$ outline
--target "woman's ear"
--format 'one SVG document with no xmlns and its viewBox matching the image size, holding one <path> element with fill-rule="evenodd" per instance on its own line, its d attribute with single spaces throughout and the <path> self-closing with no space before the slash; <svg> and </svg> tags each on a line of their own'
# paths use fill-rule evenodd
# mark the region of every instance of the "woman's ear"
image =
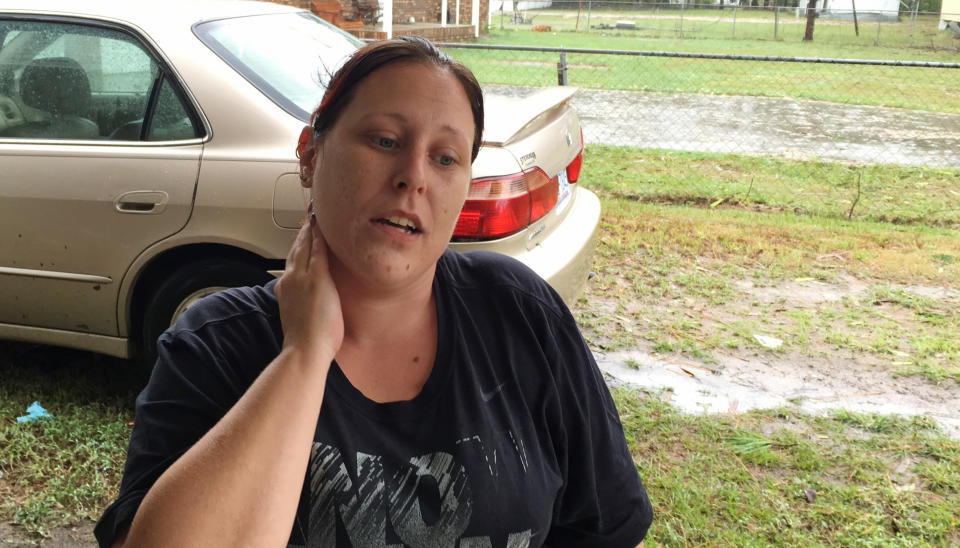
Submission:
<svg viewBox="0 0 960 548">
<path fill-rule="evenodd" d="M 302 129 L 298 142 L 296 153 L 299 160 L 299 169 L 300 183 L 304 188 L 308 188 L 312 187 L 313 172 L 315 164 L 317 147 L 313 127 L 307 126 Z"/>
</svg>

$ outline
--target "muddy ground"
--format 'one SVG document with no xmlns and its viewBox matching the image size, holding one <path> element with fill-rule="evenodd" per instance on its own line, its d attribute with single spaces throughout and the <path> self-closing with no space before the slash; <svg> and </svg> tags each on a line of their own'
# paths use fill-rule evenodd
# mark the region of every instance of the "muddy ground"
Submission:
<svg viewBox="0 0 960 548">
<path fill-rule="evenodd" d="M 570 102 L 580 115 L 586 143 L 691 151 L 780 156 L 793 159 L 815 159 L 938 167 L 960 167 L 960 115 L 895 108 L 853 105 L 793 98 L 683 94 L 580 89 Z M 499 85 L 483 87 L 488 94 L 518 97 L 531 93 L 538 88 Z"/>
<path fill-rule="evenodd" d="M 49 533 L 50 536 L 44 539 L 34 535 L 29 535 L 19 528 L 6 523 L 0 522 L 0 546 L 12 548 L 24 548 L 40 545 L 46 548 L 93 548 L 97 546 L 93 534 L 93 523 L 85 523 L 56 528 Z"/>
<path fill-rule="evenodd" d="M 593 349 L 598 364 L 612 386 L 625 386 L 655 394 L 689 413 L 736 413 L 758 408 L 788 407 L 797 411 L 815 414 L 837 409 L 887 414 L 922 415 L 934 420 L 951 436 L 960 438 L 960 383 L 948 380 L 938 385 L 919 376 L 896 377 L 888 363 L 828 347 L 816 347 L 787 353 L 750 349 L 725 349 L 714 353 L 716 363 L 685 356 L 654 355 L 639 335 L 633 347 L 610 352 Z M 793 281 L 774 286 L 757 287 L 749 280 L 741 282 L 738 291 L 762 302 L 775 302 L 792 309 L 812 308 L 849 298 L 858 299 L 869 287 L 868 281 L 841 274 L 831 281 Z M 0 523 L 0 546 L 22 547 L 40 545 L 46 548 L 91 548 L 96 546 L 92 533 L 93 522 L 86 522 L 53 529 L 47 539 L 41 539 L 9 524 Z M 960 290 L 932 286 L 894 285 L 914 294 L 934 299 L 944 306 L 960 307 Z M 714 307 L 700 307 L 690 312 L 703 318 L 718 321 L 732 320 L 725 305 Z M 616 307 L 598 298 L 591 301 L 591 308 Z"/>
<path fill-rule="evenodd" d="M 812 414 L 841 408 L 853 411 L 910 416 L 921 415 L 936 421 L 949 436 L 960 438 L 960 383 L 948 379 L 938 384 L 919 376 L 897 376 L 891 359 L 842 350 L 821 342 L 804 349 L 783 353 L 770 350 L 739 349 L 718 351 L 713 355 L 718 364 L 685 356 L 652 355 L 638 336 L 639 344 L 635 347 L 607 353 L 594 349 L 596 359 L 611 385 L 630 386 L 644 391 L 658 393 L 679 408 L 692 413 L 733 413 L 784 406 Z M 832 282 L 810 281 L 785 283 L 774 287 L 754 287 L 751 281 L 741 282 L 740 292 L 762 302 L 776 302 L 786 309 L 813 309 L 822 304 L 840 301 L 845 298 L 859 299 L 869 286 L 866 282 L 849 276 L 840 276 Z M 891 286 L 934 299 L 945 307 L 960 307 L 960 290 L 939 287 L 895 284 Z M 709 322 L 732 321 L 724 306 L 697 308 L 692 314 Z"/>
</svg>

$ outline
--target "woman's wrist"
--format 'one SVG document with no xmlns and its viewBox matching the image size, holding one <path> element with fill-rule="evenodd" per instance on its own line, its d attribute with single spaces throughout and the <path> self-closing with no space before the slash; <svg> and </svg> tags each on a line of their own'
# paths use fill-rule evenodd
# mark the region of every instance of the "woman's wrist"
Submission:
<svg viewBox="0 0 960 548">
<path fill-rule="evenodd" d="M 278 361 L 283 361 L 285 367 L 293 367 L 300 370 L 309 377 L 316 375 L 325 381 L 326 375 L 335 356 L 331 346 L 319 342 L 307 345 L 297 345 L 285 346 L 278 357 Z"/>
</svg>

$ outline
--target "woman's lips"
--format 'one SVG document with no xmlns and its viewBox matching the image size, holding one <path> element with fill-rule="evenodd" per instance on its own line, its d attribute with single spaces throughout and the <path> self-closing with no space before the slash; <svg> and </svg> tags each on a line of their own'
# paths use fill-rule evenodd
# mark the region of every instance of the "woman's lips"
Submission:
<svg viewBox="0 0 960 548">
<path fill-rule="evenodd" d="M 394 215 L 389 217 L 374 219 L 375 222 L 385 226 L 390 227 L 409 234 L 419 233 L 420 231 L 415 221 L 405 216 Z"/>
<path fill-rule="evenodd" d="M 376 218 L 371 220 L 376 228 L 392 238 L 401 241 L 409 241 L 418 238 L 422 235 L 422 231 L 410 226 L 393 222 L 386 218 Z"/>
</svg>

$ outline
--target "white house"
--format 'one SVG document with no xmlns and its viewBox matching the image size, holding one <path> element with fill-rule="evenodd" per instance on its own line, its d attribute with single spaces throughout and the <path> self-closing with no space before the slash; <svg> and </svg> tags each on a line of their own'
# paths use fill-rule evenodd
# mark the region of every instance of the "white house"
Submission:
<svg viewBox="0 0 960 548">
<path fill-rule="evenodd" d="M 895 21 L 899 19 L 900 0 L 817 0 L 817 7 L 820 17 L 836 19 L 853 19 L 855 6 L 857 20 L 862 21 L 869 20 L 874 21 L 878 20 Z M 806 1 L 800 0 L 801 7 L 797 9 L 797 17 L 804 17 Z M 948 2 L 960 2 L 960 0 L 943 0 L 945 5 Z"/>
<path fill-rule="evenodd" d="M 960 0 L 942 0 L 940 23 L 940 29 L 942 30 L 952 23 L 951 28 L 960 35 L 960 28 L 957 27 L 960 25 Z"/>
</svg>

